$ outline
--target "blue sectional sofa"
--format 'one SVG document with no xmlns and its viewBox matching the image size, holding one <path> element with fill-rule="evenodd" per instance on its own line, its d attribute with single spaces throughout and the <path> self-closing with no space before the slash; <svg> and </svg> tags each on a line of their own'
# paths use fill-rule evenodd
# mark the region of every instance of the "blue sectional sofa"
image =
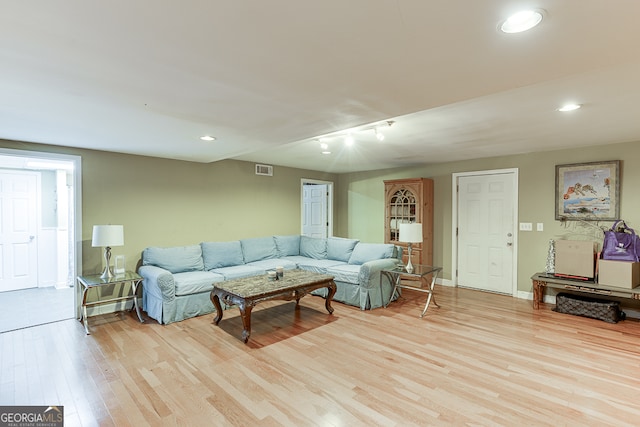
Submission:
<svg viewBox="0 0 640 427">
<path fill-rule="evenodd" d="M 164 248 L 150 247 L 144 249 L 138 273 L 143 277 L 142 306 L 149 316 L 162 324 L 166 324 L 213 312 L 215 308 L 210 300 L 210 293 L 215 282 L 257 275 L 266 275 L 266 271 L 281 266 L 286 270 L 298 268 L 333 275 L 338 289 L 332 300 L 359 307 L 363 310 L 379 307 L 390 299 L 391 284 L 383 279 L 383 296 L 380 289 L 380 271 L 385 268 L 394 267 L 402 258 L 402 249 L 391 244 L 363 243 L 358 240 L 334 237 L 326 238 L 316 238 L 296 235 L 244 239 L 225 242 L 203 242 L 197 245 Z M 313 293 L 326 298 L 326 289 L 318 289 Z"/>
</svg>

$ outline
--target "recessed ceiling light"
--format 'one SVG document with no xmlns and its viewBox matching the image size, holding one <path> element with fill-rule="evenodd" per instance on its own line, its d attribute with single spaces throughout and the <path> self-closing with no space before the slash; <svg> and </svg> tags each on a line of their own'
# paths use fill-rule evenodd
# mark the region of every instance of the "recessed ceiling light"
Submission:
<svg viewBox="0 0 640 427">
<path fill-rule="evenodd" d="M 349 146 L 353 145 L 354 141 L 353 135 L 349 134 L 345 137 L 345 143 L 348 147 Z"/>
<path fill-rule="evenodd" d="M 200 139 L 204 141 L 215 141 L 216 139 L 217 138 L 209 135 L 205 135 L 200 137 Z"/>
<path fill-rule="evenodd" d="M 511 16 L 505 21 L 504 21 L 500 27 L 501 31 L 508 33 L 517 33 L 529 30 L 539 24 L 543 18 L 543 13 L 539 10 L 526 10 L 518 12 Z"/>
<path fill-rule="evenodd" d="M 327 155 L 331 154 L 331 151 L 322 151 L 322 152 L 323 155 Z"/>
<path fill-rule="evenodd" d="M 563 106 L 559 108 L 558 107 L 558 111 L 563 112 L 573 111 L 578 109 L 582 107 L 581 106 L 580 104 L 567 104 Z"/>
</svg>

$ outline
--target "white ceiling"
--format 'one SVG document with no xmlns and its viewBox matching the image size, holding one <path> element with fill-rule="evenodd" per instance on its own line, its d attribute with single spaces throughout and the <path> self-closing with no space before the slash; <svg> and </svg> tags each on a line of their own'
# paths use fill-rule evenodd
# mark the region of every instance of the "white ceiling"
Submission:
<svg viewBox="0 0 640 427">
<path fill-rule="evenodd" d="M 38 2 L 0 0 L 0 138 L 202 162 L 232 159 L 340 173 L 640 140 L 640 122 L 637 109 L 640 104 L 640 1 L 634 0 L 473 0 L 327 0 L 312 2 L 301 0 L 191 0 L 112 0 L 108 1 L 54 0 Z M 321 155 L 317 136 L 391 119 L 396 122 L 380 143 L 371 131 L 356 134 L 356 144 L 347 150 L 337 138 L 328 141 L 332 155 Z M 542 24 L 527 33 L 507 35 L 496 30 L 501 20 L 527 6 L 546 10 Z M 583 108 L 568 114 L 554 110 L 567 100 L 583 104 Z M 204 133 L 218 137 L 214 143 L 198 140 Z"/>
</svg>

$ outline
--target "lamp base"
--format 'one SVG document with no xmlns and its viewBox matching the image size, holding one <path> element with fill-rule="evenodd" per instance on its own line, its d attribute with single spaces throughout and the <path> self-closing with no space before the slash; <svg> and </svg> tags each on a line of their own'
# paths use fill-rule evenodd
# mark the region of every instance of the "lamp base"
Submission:
<svg viewBox="0 0 640 427">
<path fill-rule="evenodd" d="M 115 277 L 115 275 L 110 267 L 106 266 L 104 270 L 100 276 L 100 278 L 105 280 L 109 280 Z"/>
<path fill-rule="evenodd" d="M 413 265 L 412 264 L 410 258 L 405 268 L 408 274 L 409 273 L 413 273 L 414 269 Z"/>
<path fill-rule="evenodd" d="M 412 257 L 412 247 L 411 243 L 408 243 L 408 262 L 405 268 L 408 274 L 409 273 L 413 273 L 414 269 L 411 259 Z"/>
<path fill-rule="evenodd" d="M 111 247 L 106 246 L 104 255 L 105 263 L 105 267 L 100 277 L 101 279 L 105 280 L 109 280 L 115 277 L 115 276 L 110 266 L 111 251 Z"/>
</svg>

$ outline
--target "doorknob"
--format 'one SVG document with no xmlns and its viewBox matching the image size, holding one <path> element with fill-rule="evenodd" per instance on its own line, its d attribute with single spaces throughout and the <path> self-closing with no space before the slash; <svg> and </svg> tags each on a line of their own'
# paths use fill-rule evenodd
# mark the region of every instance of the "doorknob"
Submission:
<svg viewBox="0 0 640 427">
<path fill-rule="evenodd" d="M 29 235 L 29 240 L 30 242 L 34 240 L 35 238 L 35 236 L 31 235 L 30 237 Z"/>
<path fill-rule="evenodd" d="M 507 236 L 507 246 L 512 246 L 513 244 L 513 235 L 512 233 L 508 233 Z"/>
</svg>

